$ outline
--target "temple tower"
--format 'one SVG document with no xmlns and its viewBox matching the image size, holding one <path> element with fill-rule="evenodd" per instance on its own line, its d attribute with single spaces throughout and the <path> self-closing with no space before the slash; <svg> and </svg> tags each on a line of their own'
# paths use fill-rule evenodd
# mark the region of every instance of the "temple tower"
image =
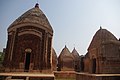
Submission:
<svg viewBox="0 0 120 80">
<path fill-rule="evenodd" d="M 75 48 L 74 48 L 72 52 L 73 53 L 71 53 L 74 58 L 74 70 L 79 72 L 81 70 L 81 66 L 80 68 L 81 64 L 80 66 L 81 58 L 79 54 Z"/>
<path fill-rule="evenodd" d="M 52 44 L 53 30 L 47 18 L 44 13 L 40 10 L 39 5 L 38 3 L 37 3 L 34 8 L 31 9 L 26 12 L 17 19 L 9 26 L 8 31 L 8 39 L 7 44 L 5 57 L 4 62 L 5 71 L 12 71 L 33 72 L 48 72 L 52 70 L 51 68 L 52 56 L 51 50 L 52 48 Z"/>
<path fill-rule="evenodd" d="M 100 28 L 95 34 L 93 37 L 93 38 L 88 48 L 88 52 L 85 57 L 84 61 L 85 67 L 85 71 L 91 73 L 113 73 L 111 74 L 116 73 L 120 73 L 120 41 L 109 31 L 105 29 Z"/>
<path fill-rule="evenodd" d="M 72 54 L 70 53 L 69 49 L 65 46 L 62 50 L 58 58 L 58 71 L 74 71 L 74 58 Z"/>
</svg>

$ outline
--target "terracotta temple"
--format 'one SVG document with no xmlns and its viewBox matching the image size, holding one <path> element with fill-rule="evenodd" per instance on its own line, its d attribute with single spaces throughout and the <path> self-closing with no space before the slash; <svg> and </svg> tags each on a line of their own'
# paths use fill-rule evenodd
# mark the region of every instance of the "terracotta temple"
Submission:
<svg viewBox="0 0 120 80">
<path fill-rule="evenodd" d="M 8 29 L 8 39 L 7 44 L 5 57 L 4 62 L 5 71 L 12 71 L 33 72 L 39 72 L 52 71 L 52 54 L 51 52 L 52 48 L 52 44 L 53 30 L 47 18 L 44 13 L 40 10 L 39 5 L 40 4 L 36 4 L 35 7 L 29 10 L 22 15 L 11 24 Z"/>
<path fill-rule="evenodd" d="M 69 74 L 69 75 L 73 75 L 74 77 L 78 76 L 78 80 L 81 78 L 81 80 L 116 80 L 115 78 L 111 78 L 109 75 L 106 79 L 97 79 L 95 74 L 113 74 L 117 74 L 117 78 L 119 78 L 118 80 L 120 79 L 120 74 L 119 77 L 120 71 L 120 40 L 115 37 L 111 32 L 106 29 L 102 29 L 100 26 L 100 29 L 94 35 L 85 55 L 81 55 L 80 56 L 75 47 L 71 53 L 65 44 L 65 46 L 62 50 L 58 57 L 57 56 L 58 53 L 56 53 L 54 48 L 52 47 L 53 31 L 52 27 L 49 22 L 47 18 L 40 8 L 39 9 L 39 4 L 37 3 L 34 8 L 31 9 L 26 12 L 13 22 L 8 28 L 8 36 L 7 45 L 5 51 L 5 56 L 3 64 L 4 70 L 4 72 L 34 72 L 47 73 L 51 73 L 56 72 L 55 75 L 59 76 L 63 75 L 64 77 L 68 77 L 68 73 L 73 72 Z M 61 73 L 59 72 L 67 72 L 67 73 Z M 81 73 L 85 73 L 86 74 L 81 74 Z M 94 79 L 89 79 L 89 78 L 93 78 Z M 89 76 L 91 75 L 92 77 Z"/>
</svg>

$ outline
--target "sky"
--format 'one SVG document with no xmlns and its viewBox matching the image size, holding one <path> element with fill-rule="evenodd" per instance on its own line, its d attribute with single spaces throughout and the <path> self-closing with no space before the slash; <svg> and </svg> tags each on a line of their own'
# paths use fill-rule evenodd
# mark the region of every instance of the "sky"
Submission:
<svg viewBox="0 0 120 80">
<path fill-rule="evenodd" d="M 39 3 L 40 9 L 44 12 L 48 19 L 54 31 L 53 40 L 53 47 L 58 55 L 59 55 L 61 51 L 65 46 L 66 45 L 71 52 L 74 48 L 74 46 L 80 55 L 84 55 L 87 53 L 87 49 L 89 46 L 91 41 L 97 30 L 99 30 L 100 26 L 105 29 L 106 29 L 112 33 L 119 39 L 120 37 L 120 0 L 0 0 L 0 51 L 1 51 L 6 47 L 7 41 L 7 29 L 12 22 L 14 21 L 25 12 L 30 9 L 34 7 L 37 2 Z"/>
</svg>

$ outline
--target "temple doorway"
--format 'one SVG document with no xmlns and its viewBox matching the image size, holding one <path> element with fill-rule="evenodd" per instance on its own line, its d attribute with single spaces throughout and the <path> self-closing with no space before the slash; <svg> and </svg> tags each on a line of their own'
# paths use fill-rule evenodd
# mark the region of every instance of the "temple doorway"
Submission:
<svg viewBox="0 0 120 80">
<path fill-rule="evenodd" d="M 29 71 L 30 62 L 30 58 L 31 54 L 30 52 L 26 52 L 25 63 L 25 67 L 24 71 L 27 72 Z"/>
<path fill-rule="evenodd" d="M 92 59 L 92 73 L 96 73 L 96 59 Z"/>
</svg>

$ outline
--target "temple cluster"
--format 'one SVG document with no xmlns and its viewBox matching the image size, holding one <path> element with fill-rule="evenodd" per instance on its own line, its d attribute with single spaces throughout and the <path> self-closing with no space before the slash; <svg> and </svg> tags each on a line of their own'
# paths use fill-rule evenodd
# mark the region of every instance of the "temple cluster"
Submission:
<svg viewBox="0 0 120 80">
<path fill-rule="evenodd" d="M 79 54 L 75 48 L 74 48 L 72 52 L 71 53 L 67 47 L 68 46 L 65 46 L 58 57 L 57 56 L 55 51 L 53 47 L 52 46 L 53 30 L 47 18 L 43 12 L 40 9 L 38 4 L 36 4 L 34 8 L 31 9 L 26 12 L 12 23 L 9 27 L 8 30 L 8 39 L 5 54 L 4 63 L 3 61 L 4 71 L 7 72 L 40 72 L 42 73 L 47 72 L 45 73 L 56 71 L 75 71 L 79 72 L 96 73 L 120 73 L 120 42 L 112 33 L 105 29 L 100 28 L 95 34 L 88 48 L 88 52 L 84 56 Z"/>
<path fill-rule="evenodd" d="M 61 52 L 58 58 L 57 70 L 60 71 L 80 71 L 81 67 L 80 68 L 81 64 L 80 61 L 81 63 L 81 56 L 78 55 L 80 54 L 76 51 L 75 47 L 72 52 L 72 54 L 66 46 L 65 46 Z"/>
</svg>

